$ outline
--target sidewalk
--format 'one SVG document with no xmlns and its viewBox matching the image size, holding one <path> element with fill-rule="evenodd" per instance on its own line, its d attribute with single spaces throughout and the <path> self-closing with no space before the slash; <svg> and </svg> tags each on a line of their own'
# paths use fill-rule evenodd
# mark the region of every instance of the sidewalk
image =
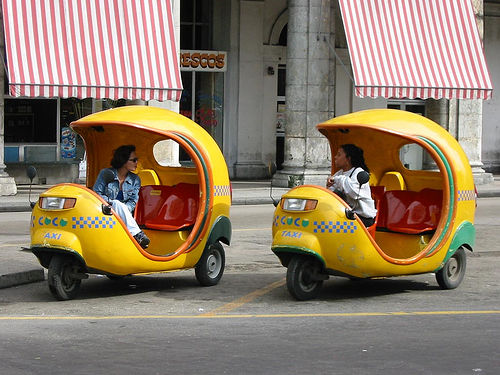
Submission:
<svg viewBox="0 0 500 375">
<path fill-rule="evenodd" d="M 30 252 L 21 250 L 18 246 L 9 246 L 0 247 L 0 289 L 26 283 L 40 281 L 44 280 L 44 271 L 38 262 L 35 256 Z M 232 205 L 272 204 L 271 196 L 270 181 L 232 181 Z M 23 185 L 18 185 L 18 193 L 14 196 L 0 196 L 0 212 L 27 212 L 31 211 L 29 203 L 29 186 Z M 495 176 L 495 180 L 493 184 L 477 186 L 479 198 L 490 197 L 500 197 L 500 176 Z M 51 187 L 47 185 L 36 185 L 31 187 L 31 200 L 36 201 L 40 193 Z M 290 189 L 284 188 L 280 188 L 272 187 L 272 194 L 273 198 L 278 199 Z"/>
</svg>

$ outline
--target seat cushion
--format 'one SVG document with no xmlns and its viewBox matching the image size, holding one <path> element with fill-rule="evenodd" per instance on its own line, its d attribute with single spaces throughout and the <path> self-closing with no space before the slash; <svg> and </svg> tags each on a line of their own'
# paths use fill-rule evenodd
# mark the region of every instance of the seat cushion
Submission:
<svg viewBox="0 0 500 375">
<path fill-rule="evenodd" d="M 199 193 L 199 189 L 197 184 L 180 183 L 171 187 L 160 187 L 156 186 L 150 190 L 150 194 L 144 194 L 145 201 L 143 204 L 143 214 L 140 218 L 141 220 L 140 224 L 148 228 L 160 230 L 180 230 L 194 225 L 198 211 Z M 143 188 L 148 191 L 147 187 Z"/>
</svg>

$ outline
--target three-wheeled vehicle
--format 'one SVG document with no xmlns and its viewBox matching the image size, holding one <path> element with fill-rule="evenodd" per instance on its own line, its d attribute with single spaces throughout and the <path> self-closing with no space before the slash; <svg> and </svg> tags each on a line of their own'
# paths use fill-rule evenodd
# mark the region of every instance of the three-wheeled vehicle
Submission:
<svg viewBox="0 0 500 375">
<path fill-rule="evenodd" d="M 196 277 L 200 284 L 207 286 L 218 284 L 225 268 L 225 255 L 222 243 L 229 245 L 231 237 L 231 223 L 229 217 L 231 191 L 227 167 L 221 151 L 213 139 L 203 128 L 184 116 L 164 109 L 146 106 L 127 106 L 92 114 L 74 122 L 70 126 L 84 139 L 87 156 L 87 186 L 69 183 L 59 184 L 42 193 L 33 209 L 31 221 L 31 250 L 38 258 L 42 266 L 48 269 L 48 283 L 50 291 L 59 301 L 76 297 L 82 280 L 90 274 L 103 274 L 113 279 L 132 274 L 141 274 L 195 268 Z M 136 221 L 152 241 L 146 251 L 133 238 L 123 222 L 103 199 L 91 189 L 100 170 L 108 167 L 114 150 L 122 144 L 134 144 L 139 158 L 137 173 L 141 179 L 139 198 L 134 214 Z M 185 161 L 175 164 L 167 157 L 178 145 Z"/>
<path fill-rule="evenodd" d="M 444 289 L 456 288 L 462 281 L 466 268 L 466 250 L 472 250 L 475 239 L 474 216 L 476 204 L 476 191 L 469 162 L 458 142 L 444 129 L 427 118 L 407 112 L 387 109 L 375 109 L 341 116 L 317 125 L 317 129 L 328 139 L 333 156 L 341 145 L 352 143 L 362 148 L 370 173 L 369 182 L 377 210 L 375 224 L 367 228 L 338 195 L 321 186 L 305 185 L 294 188 L 283 195 L 274 213 L 272 250 L 287 269 L 287 289 L 296 299 L 305 300 L 316 296 L 323 282 L 331 275 L 352 278 L 374 278 L 429 273 L 434 272 L 438 283 Z M 406 163 L 402 157 L 404 153 L 411 162 Z M 332 175 L 336 169 L 332 163 Z"/>
</svg>

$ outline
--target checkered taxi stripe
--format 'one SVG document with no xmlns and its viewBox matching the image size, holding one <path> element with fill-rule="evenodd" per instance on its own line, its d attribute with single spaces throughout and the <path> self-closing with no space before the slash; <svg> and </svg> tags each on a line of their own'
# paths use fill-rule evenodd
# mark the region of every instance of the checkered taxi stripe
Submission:
<svg viewBox="0 0 500 375">
<path fill-rule="evenodd" d="M 214 185 L 214 196 L 230 196 L 230 186 L 228 185 Z"/>
<path fill-rule="evenodd" d="M 318 222 L 317 221 L 313 222 L 314 226 L 314 233 L 326 233 L 324 232 L 333 233 L 354 233 L 357 229 L 355 222 L 351 221 L 346 222 L 345 220 L 344 222 L 336 221 L 337 222 L 329 221 L 328 222 L 322 221 Z"/>
<path fill-rule="evenodd" d="M 96 217 L 90 217 L 83 218 L 85 217 L 72 217 L 73 222 L 72 227 L 74 229 L 78 228 L 82 229 L 86 227 L 92 229 L 100 229 L 98 228 L 107 229 L 112 229 L 116 225 L 116 221 L 112 217 L 108 216 Z"/>
<path fill-rule="evenodd" d="M 458 190 L 458 201 L 474 201 L 476 198 L 476 194 L 474 190 Z"/>
</svg>

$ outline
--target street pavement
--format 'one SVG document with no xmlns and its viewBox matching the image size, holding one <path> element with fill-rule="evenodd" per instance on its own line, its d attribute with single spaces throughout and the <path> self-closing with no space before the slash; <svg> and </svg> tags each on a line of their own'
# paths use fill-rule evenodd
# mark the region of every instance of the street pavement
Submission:
<svg viewBox="0 0 500 375">
<path fill-rule="evenodd" d="M 0 289 L 14 286 L 26 283 L 41 281 L 45 279 L 45 270 L 41 267 L 36 258 L 31 252 L 24 250 L 19 246 L 4 245 L 0 247 Z M 232 181 L 232 205 L 272 204 L 272 198 L 278 199 L 289 189 L 283 188 L 271 187 L 270 181 Z M 35 185 L 30 188 L 26 185 L 17 185 L 18 193 L 13 196 L 0 196 L 0 212 L 27 212 L 31 211 L 29 201 L 36 201 L 41 193 L 51 186 L 45 185 Z M 477 185 L 478 198 L 496 197 L 500 197 L 500 176 L 495 176 L 494 183 L 486 185 Z"/>
</svg>

